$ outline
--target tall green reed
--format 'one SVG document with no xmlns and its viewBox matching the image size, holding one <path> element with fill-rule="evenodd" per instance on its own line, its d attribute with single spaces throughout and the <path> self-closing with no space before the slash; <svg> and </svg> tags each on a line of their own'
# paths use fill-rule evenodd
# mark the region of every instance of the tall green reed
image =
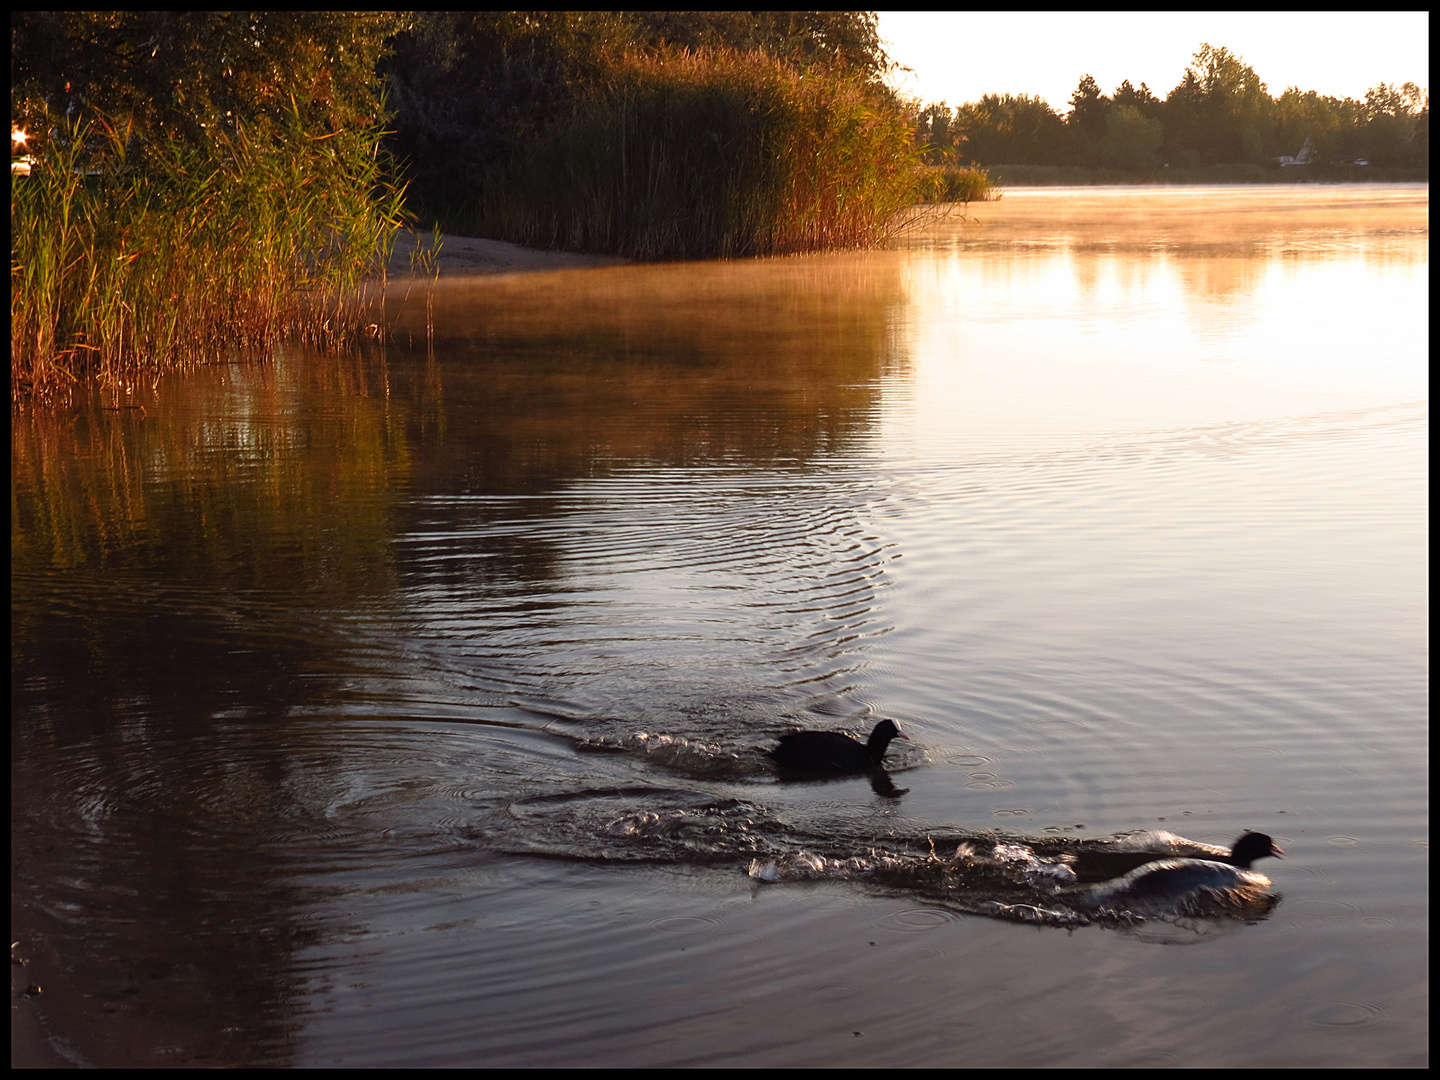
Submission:
<svg viewBox="0 0 1440 1080">
<path fill-rule="evenodd" d="M 931 203 L 960 203 L 967 207 L 970 201 L 997 201 L 1001 196 L 987 169 L 975 167 L 946 166 L 932 166 L 927 169 L 921 189 L 924 201 Z"/>
<path fill-rule="evenodd" d="M 87 123 L 57 122 L 35 150 L 31 176 L 11 178 L 12 288 L 12 395 L 51 397 L 84 380 L 120 385 L 243 350 L 266 350 L 280 339 L 297 337 L 325 345 L 350 338 L 363 318 L 357 287 L 366 276 L 382 272 L 403 213 L 402 188 L 389 180 L 377 152 L 378 130 L 307 132 L 297 111 L 260 131 L 218 131 L 206 147 L 164 136 L 143 137 L 127 123 L 100 116 Z"/>
<path fill-rule="evenodd" d="M 822 70 L 801 73 L 761 53 L 699 51 L 620 57 L 602 84 L 579 99 L 570 114 L 540 132 L 527 148 L 492 173 L 480 198 L 480 227 L 487 234 L 537 246 L 608 252 L 644 259 L 757 255 L 865 246 L 884 239 L 896 214 L 919 200 L 922 171 L 908 116 L 860 79 Z"/>
</svg>

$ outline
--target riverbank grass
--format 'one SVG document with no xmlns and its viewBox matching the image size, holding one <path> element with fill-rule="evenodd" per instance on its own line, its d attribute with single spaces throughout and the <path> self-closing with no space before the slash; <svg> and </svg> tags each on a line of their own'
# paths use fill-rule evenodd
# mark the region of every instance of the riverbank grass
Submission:
<svg viewBox="0 0 1440 1080">
<path fill-rule="evenodd" d="M 12 293 L 11 300 L 12 396 L 54 397 L 84 379 L 104 385 L 155 377 L 164 370 L 232 355 L 234 350 L 262 350 L 288 336 L 326 344 L 345 340 L 359 327 L 356 287 L 367 274 L 381 272 L 402 213 L 401 189 L 387 180 L 376 152 L 378 130 L 308 133 L 296 115 L 260 131 L 215 132 L 209 146 L 142 134 L 112 116 L 74 124 L 59 120 L 31 150 L 31 175 L 11 177 Z"/>
</svg>

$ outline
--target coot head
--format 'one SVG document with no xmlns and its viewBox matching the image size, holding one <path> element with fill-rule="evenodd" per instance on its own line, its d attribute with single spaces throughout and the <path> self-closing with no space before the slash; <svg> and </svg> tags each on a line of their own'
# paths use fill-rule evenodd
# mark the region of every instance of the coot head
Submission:
<svg viewBox="0 0 1440 1080">
<path fill-rule="evenodd" d="M 1229 864 L 1248 870 L 1256 860 L 1267 857 L 1284 858 L 1284 853 L 1267 834 L 1255 832 L 1246 832 L 1239 837 L 1232 847 Z"/>
<path fill-rule="evenodd" d="M 814 772 L 835 772 L 868 770 L 878 767 L 890 743 L 896 738 L 909 739 L 896 722 L 885 718 L 876 725 L 865 744 L 843 733 L 819 731 L 800 731 L 781 736 L 778 746 L 768 752 L 768 756 L 780 766 L 791 770 Z"/>
<path fill-rule="evenodd" d="M 909 738 L 895 721 L 888 719 L 884 719 L 875 726 L 867 742 L 867 747 L 876 762 L 882 758 L 889 744 L 896 738 L 904 739 L 909 742 Z"/>
</svg>

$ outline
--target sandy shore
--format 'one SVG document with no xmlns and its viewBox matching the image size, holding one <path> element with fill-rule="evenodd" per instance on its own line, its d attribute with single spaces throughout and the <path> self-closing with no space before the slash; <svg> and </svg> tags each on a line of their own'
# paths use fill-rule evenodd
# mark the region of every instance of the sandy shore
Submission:
<svg viewBox="0 0 1440 1080">
<path fill-rule="evenodd" d="M 448 235 L 442 237 L 438 265 L 441 280 L 475 276 L 545 271 L 615 265 L 630 261 L 621 258 L 537 250 L 501 241 Z M 417 234 L 408 230 L 399 232 L 388 270 L 392 282 L 405 282 L 413 276 L 411 258 L 417 247 Z M 431 236 L 420 232 L 418 239 L 422 252 L 431 245 Z"/>
</svg>

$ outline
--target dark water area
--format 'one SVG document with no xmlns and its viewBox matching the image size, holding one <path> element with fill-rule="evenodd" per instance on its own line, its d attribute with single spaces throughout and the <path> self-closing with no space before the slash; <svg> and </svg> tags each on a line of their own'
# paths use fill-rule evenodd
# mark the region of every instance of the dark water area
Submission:
<svg viewBox="0 0 1440 1080">
<path fill-rule="evenodd" d="M 1074 192 L 1040 189 L 916 229 L 888 252 L 727 263 L 627 266 L 440 283 L 431 339 L 420 294 L 387 300 L 388 343 L 344 358 L 285 351 L 266 364 L 219 364 L 54 414 L 16 410 L 12 426 L 12 928 L 50 1045 L 71 1062 L 105 1065 L 1423 1066 L 1428 1060 L 1428 187 Z M 1243 894 L 1076 881 L 1070 869 L 1116 848 L 1195 857 L 1248 829 L 1266 832 L 1285 850 Z M 866 733 L 883 716 L 904 726 L 878 774 L 803 779 L 779 773 L 764 752 L 797 727 Z"/>
</svg>

